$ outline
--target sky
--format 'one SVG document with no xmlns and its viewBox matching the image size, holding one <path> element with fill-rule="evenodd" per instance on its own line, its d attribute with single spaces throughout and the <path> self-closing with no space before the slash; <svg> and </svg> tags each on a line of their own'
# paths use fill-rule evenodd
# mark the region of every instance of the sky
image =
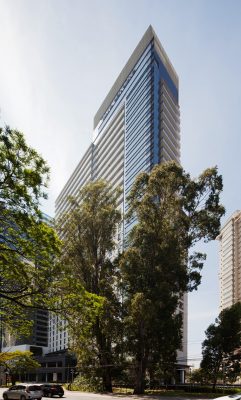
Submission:
<svg viewBox="0 0 241 400">
<path fill-rule="evenodd" d="M 48 192 L 49 198 L 42 206 L 42 210 L 54 216 L 54 202 L 67 180 L 91 142 L 94 115 L 137 44 L 151 23 L 179 76 L 180 109 L 181 113 L 181 161 L 184 169 L 196 178 L 205 168 L 216 165 L 223 176 L 224 188 L 222 200 L 227 212 L 223 222 L 236 210 L 241 208 L 241 187 L 240 183 L 241 155 L 241 5 L 241 0 L 41 0 L 0 0 L 0 126 L 8 125 L 23 132 L 29 145 L 35 148 L 47 161 L 51 169 L 51 179 Z M 218 256 L 218 242 L 200 245 L 198 249 L 207 252 L 207 260 L 204 267 L 202 283 L 197 291 L 189 295 L 189 346 L 188 364 L 197 366 L 201 356 L 201 343 L 205 337 L 204 331 L 215 319 L 219 313 Z"/>
</svg>

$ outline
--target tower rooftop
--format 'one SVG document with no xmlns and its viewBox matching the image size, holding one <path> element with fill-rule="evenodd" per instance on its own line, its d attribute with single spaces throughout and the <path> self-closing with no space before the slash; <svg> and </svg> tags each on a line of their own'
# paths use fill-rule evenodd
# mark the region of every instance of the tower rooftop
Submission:
<svg viewBox="0 0 241 400">
<path fill-rule="evenodd" d="M 140 41 L 122 70 L 102 103 L 97 112 L 94 118 L 94 130 L 105 112 L 128 77 L 137 62 L 144 51 L 148 45 L 153 39 L 154 43 L 154 47 L 167 70 L 169 74 L 178 89 L 178 76 L 158 38 L 152 26 L 150 25 Z"/>
</svg>

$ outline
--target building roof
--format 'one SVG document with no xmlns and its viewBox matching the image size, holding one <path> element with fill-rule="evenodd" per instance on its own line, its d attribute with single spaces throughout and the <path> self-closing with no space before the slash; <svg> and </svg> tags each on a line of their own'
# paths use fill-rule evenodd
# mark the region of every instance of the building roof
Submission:
<svg viewBox="0 0 241 400">
<path fill-rule="evenodd" d="M 226 227 L 231 221 L 241 217 L 241 210 L 236 210 L 228 219 L 221 227 L 219 235 L 216 238 L 216 240 L 220 240 L 222 239 L 222 235 L 223 231 Z"/>
<path fill-rule="evenodd" d="M 104 100 L 101 105 L 94 118 L 94 129 L 96 128 L 103 115 L 108 108 L 111 103 L 122 86 L 127 78 L 149 43 L 153 40 L 155 49 L 160 57 L 168 72 L 173 81 L 178 89 L 178 76 L 168 57 L 159 40 L 154 30 L 151 25 L 150 25 L 135 49 L 124 67 L 115 82 Z"/>
</svg>

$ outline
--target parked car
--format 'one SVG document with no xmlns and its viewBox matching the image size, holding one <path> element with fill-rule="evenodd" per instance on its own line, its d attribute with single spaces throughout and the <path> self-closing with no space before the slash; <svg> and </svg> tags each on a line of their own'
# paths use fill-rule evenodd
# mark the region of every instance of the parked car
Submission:
<svg viewBox="0 0 241 400">
<path fill-rule="evenodd" d="M 43 396 L 48 397 L 53 397 L 55 395 L 59 395 L 57 396 L 62 397 L 64 394 L 64 390 L 62 386 L 57 384 L 44 384 L 40 386 L 43 393 Z"/>
<path fill-rule="evenodd" d="M 38 385 L 14 385 L 7 390 L 3 392 L 3 399 L 6 400 L 15 400 L 15 399 L 19 400 L 23 400 L 34 399 L 41 400 L 43 395 L 43 393 L 40 386 Z"/>
<path fill-rule="evenodd" d="M 241 394 L 231 394 L 233 395 L 228 395 L 220 397 L 218 397 L 212 400 L 241 400 Z"/>
</svg>

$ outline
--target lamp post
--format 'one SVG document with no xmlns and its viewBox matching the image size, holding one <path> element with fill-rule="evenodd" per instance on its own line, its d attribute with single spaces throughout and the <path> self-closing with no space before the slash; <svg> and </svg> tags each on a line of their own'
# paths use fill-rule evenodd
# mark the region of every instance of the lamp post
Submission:
<svg viewBox="0 0 241 400">
<path fill-rule="evenodd" d="M 74 370 L 72 367 L 70 371 L 71 373 L 71 386 L 73 382 Z"/>
</svg>

